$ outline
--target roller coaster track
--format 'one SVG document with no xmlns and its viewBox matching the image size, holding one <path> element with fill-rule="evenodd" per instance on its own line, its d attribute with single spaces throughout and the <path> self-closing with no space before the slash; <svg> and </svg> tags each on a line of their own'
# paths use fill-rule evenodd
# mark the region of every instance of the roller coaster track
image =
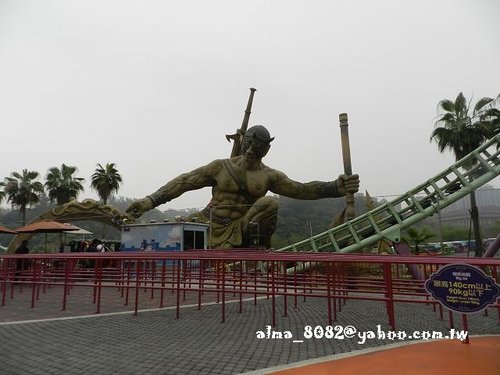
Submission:
<svg viewBox="0 0 500 375">
<path fill-rule="evenodd" d="M 401 231 L 428 217 L 464 197 L 500 174 L 500 151 L 493 147 L 500 142 L 500 134 L 497 135 L 438 175 L 397 198 L 340 225 L 292 245 L 281 248 L 275 251 L 302 251 L 347 253 L 359 251 L 383 240 L 399 243 Z"/>
</svg>

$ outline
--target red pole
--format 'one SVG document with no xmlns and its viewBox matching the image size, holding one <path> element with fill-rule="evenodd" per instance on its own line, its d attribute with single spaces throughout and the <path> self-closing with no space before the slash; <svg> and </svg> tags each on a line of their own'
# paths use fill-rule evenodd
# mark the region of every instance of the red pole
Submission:
<svg viewBox="0 0 500 375">
<path fill-rule="evenodd" d="M 222 261 L 222 303 L 222 307 L 221 305 L 222 313 L 222 323 L 226 322 L 225 321 L 225 263 L 223 259 Z"/>
<path fill-rule="evenodd" d="M 100 313 L 101 296 L 102 288 L 102 259 L 97 259 L 96 262 L 97 271 L 96 269 L 97 281 L 97 299 L 96 314 Z"/>
<path fill-rule="evenodd" d="M 198 293 L 198 310 L 201 310 L 202 298 L 203 280 L 203 276 L 204 260 L 200 260 L 199 263 L 199 270 Z"/>
<path fill-rule="evenodd" d="M 339 268 L 339 266 L 334 263 L 332 264 L 333 272 L 332 277 L 333 285 L 332 285 L 334 297 L 333 302 L 334 321 L 337 321 L 337 299 L 336 295 L 338 294 L 337 290 L 337 275 Z M 340 298 L 338 299 L 339 305 L 341 305 L 341 300 Z M 334 270 L 337 269 L 337 272 Z"/>
<path fill-rule="evenodd" d="M 117 281 L 118 289 L 120 290 L 122 299 L 124 297 L 124 293 L 125 287 L 124 289 L 125 281 L 125 262 L 123 258 L 120 262 L 120 264 L 119 277 Z"/>
<path fill-rule="evenodd" d="M 467 316 L 466 314 L 462 314 L 462 318 L 463 326 L 464 330 L 467 332 L 467 336 L 465 340 L 462 342 L 465 344 L 469 344 L 470 342 L 469 343 L 468 325 Z"/>
<path fill-rule="evenodd" d="M 66 311 L 66 307 L 68 291 L 69 285 L 68 287 L 69 281 L 69 274 L 70 260 L 66 258 L 65 267 L 64 287 L 63 290 L 63 304 L 62 311 Z"/>
<path fill-rule="evenodd" d="M 243 297 L 243 287 L 242 289 L 243 281 L 243 263 L 241 260 L 239 263 L 240 267 L 239 272 L 239 313 L 242 313 L 242 309 L 243 301 L 242 303 Z"/>
<path fill-rule="evenodd" d="M 97 300 L 97 278 L 98 280 L 97 274 L 98 270 L 97 269 L 97 260 L 93 260 L 92 265 L 93 263 L 94 269 L 94 277 L 93 296 L 93 303 L 95 304 Z"/>
<path fill-rule="evenodd" d="M 3 263 L 3 273 L 2 292 L 2 306 L 6 305 L 5 304 L 6 298 L 6 292 L 8 273 L 8 269 L 10 265 L 12 262 L 13 261 L 9 259 L 5 259 Z"/>
<path fill-rule="evenodd" d="M 151 268 L 151 292 L 150 299 L 154 299 L 154 289 L 155 283 L 156 265 L 156 260 L 153 260 Z"/>
<path fill-rule="evenodd" d="M 386 308 L 389 320 L 389 324 L 394 332 L 396 330 L 395 326 L 394 305 L 393 297 L 392 282 L 392 276 L 390 267 L 390 263 L 384 263 L 383 266 L 384 275 L 384 279 L 386 290 Z"/>
<path fill-rule="evenodd" d="M 257 304 L 257 262 L 254 271 L 254 306 L 258 305 Z"/>
<path fill-rule="evenodd" d="M 180 264 L 181 260 L 179 260 L 177 264 L 177 273 L 176 292 L 177 292 L 176 297 L 176 319 L 179 319 L 180 315 L 180 282 L 181 284 L 180 277 L 180 271 L 181 269 Z M 174 263 L 175 265 L 175 260 Z"/>
<path fill-rule="evenodd" d="M 216 303 L 219 303 L 220 301 L 220 294 L 219 290 L 220 284 L 220 261 L 218 260 L 217 259 L 215 263 L 216 265 L 216 291 L 217 289 L 216 296 Z"/>
<path fill-rule="evenodd" d="M 164 258 L 162 262 L 161 280 L 161 284 L 160 303 L 160 307 L 161 309 L 164 305 L 164 293 L 165 283 L 166 265 L 166 261 Z"/>
<path fill-rule="evenodd" d="M 326 270 L 327 272 L 326 277 L 327 297 L 328 318 L 329 325 L 333 324 L 332 323 L 332 310 L 331 289 L 331 280 L 332 272 L 331 267 L 332 269 L 332 265 L 329 261 L 327 264 L 326 262 Z"/>
<path fill-rule="evenodd" d="M 134 315 L 137 315 L 138 313 L 138 306 L 139 294 L 140 282 L 139 280 L 141 272 L 141 265 L 142 261 L 138 259 L 137 258 L 136 267 L 136 279 L 135 292 L 134 311 Z"/>
<path fill-rule="evenodd" d="M 36 280 L 37 264 L 37 260 L 33 259 L 33 264 L 32 283 L 32 293 L 31 308 L 34 308 L 35 303 L 36 289 Z"/>
<path fill-rule="evenodd" d="M 129 258 L 129 260 L 127 264 L 127 274 L 126 289 L 125 306 L 128 306 L 129 300 L 129 292 L 130 288 L 131 272 L 132 262 Z"/>
<path fill-rule="evenodd" d="M 449 321 L 449 325 L 450 329 L 454 328 L 454 321 L 453 312 L 450 310 L 448 310 Z"/>
<path fill-rule="evenodd" d="M 284 317 L 286 317 L 288 316 L 287 305 L 287 274 L 286 261 L 282 261 L 283 267 L 283 287 L 284 295 L 283 299 L 284 305 Z M 281 270 L 281 267 L 278 268 Z"/>
<path fill-rule="evenodd" d="M 297 277 L 297 265 L 295 261 L 294 263 L 294 308 L 297 308 L 298 306 L 298 298 L 297 293 L 298 289 L 297 282 L 298 284 Z"/>
<path fill-rule="evenodd" d="M 273 260 L 271 263 L 271 283 L 272 289 L 271 287 L 272 293 L 272 326 L 276 328 L 276 310 L 275 281 L 275 263 Z"/>
</svg>

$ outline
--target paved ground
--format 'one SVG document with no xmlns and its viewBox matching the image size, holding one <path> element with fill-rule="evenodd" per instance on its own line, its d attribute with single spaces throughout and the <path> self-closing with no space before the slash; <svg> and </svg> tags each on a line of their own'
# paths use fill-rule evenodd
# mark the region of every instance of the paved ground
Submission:
<svg viewBox="0 0 500 375">
<path fill-rule="evenodd" d="M 95 307 L 88 298 L 89 291 L 72 291 L 68 312 L 60 312 L 60 293 L 42 295 L 34 310 L 30 308 L 31 291 L 27 288 L 0 308 L 0 373 L 6 375 L 55 374 L 73 375 L 80 374 L 104 375 L 115 374 L 237 374 L 310 359 L 395 343 L 391 340 L 368 340 L 361 345 L 357 336 L 350 339 L 305 339 L 303 334 L 306 326 L 327 326 L 325 301 L 311 299 L 300 301 L 296 310 L 289 302 L 289 317 L 283 317 L 283 305 L 278 303 L 278 321 L 275 331 L 288 331 L 293 335 L 292 339 L 258 339 L 255 332 L 264 330 L 271 322 L 271 300 L 261 299 L 255 307 L 252 300 L 244 304 L 243 312 L 238 314 L 238 303 L 228 303 L 226 309 L 226 323 L 221 323 L 221 306 L 216 304 L 204 306 L 201 310 L 187 306 L 182 309 L 180 319 L 175 319 L 175 309 L 144 311 L 135 316 L 131 312 L 94 315 Z M 377 331 L 377 325 L 389 331 L 384 304 L 377 302 L 350 301 L 343 308 L 335 324 L 345 327 L 352 324 L 358 331 Z M 396 306 L 396 329 L 409 333 L 419 330 L 448 332 L 447 322 L 439 320 L 439 315 L 429 306 L 418 304 L 400 304 Z M 500 334 L 497 311 L 490 309 L 488 316 L 481 314 L 469 316 L 469 334 Z M 103 312 L 132 309 L 132 306 L 123 306 L 123 298 L 110 290 L 103 298 Z M 141 308 L 158 307 L 158 296 L 152 300 L 149 294 L 141 293 Z M 49 316 L 62 316 L 59 320 L 28 321 Z M 460 316 L 455 316 L 455 329 L 462 329 Z M 70 318 L 70 315 L 90 314 L 87 317 Z M 168 298 L 170 307 L 174 298 L 171 294 Z M 294 339 L 303 339 L 302 343 L 294 343 Z M 187 298 L 186 303 L 195 301 L 195 298 Z"/>
</svg>

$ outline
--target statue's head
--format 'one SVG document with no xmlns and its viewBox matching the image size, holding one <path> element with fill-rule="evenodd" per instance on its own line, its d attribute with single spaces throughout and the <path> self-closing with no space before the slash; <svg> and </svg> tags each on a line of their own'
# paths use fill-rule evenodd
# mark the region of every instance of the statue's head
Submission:
<svg viewBox="0 0 500 375">
<path fill-rule="evenodd" d="M 270 148 L 270 144 L 274 139 L 274 137 L 271 137 L 269 132 L 264 126 L 260 125 L 256 125 L 249 128 L 245 133 L 243 137 L 242 149 L 242 153 L 245 154 L 248 152 L 252 153 L 255 157 L 261 159 L 266 155 Z"/>
</svg>

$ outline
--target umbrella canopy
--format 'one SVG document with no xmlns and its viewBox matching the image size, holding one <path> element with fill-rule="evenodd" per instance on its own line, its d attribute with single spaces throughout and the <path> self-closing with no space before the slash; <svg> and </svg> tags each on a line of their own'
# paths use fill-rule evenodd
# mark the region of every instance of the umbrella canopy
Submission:
<svg viewBox="0 0 500 375">
<path fill-rule="evenodd" d="M 17 232 L 15 231 L 0 225 L 0 233 L 17 234 Z"/>
<path fill-rule="evenodd" d="M 69 234 L 81 235 L 82 240 L 85 240 L 85 236 L 87 235 L 91 235 L 94 233 L 92 232 L 82 228 L 80 228 L 77 230 L 65 231 L 64 234 L 66 240 L 66 235 Z M 66 241 L 67 240 L 63 241 L 66 242 Z"/>
<path fill-rule="evenodd" d="M 34 233 L 32 234 L 41 233 L 45 233 L 45 249 L 47 252 L 48 246 L 48 238 L 47 240 L 48 233 L 61 233 L 69 231 L 81 229 L 68 223 L 62 223 L 51 220 L 44 220 L 40 221 L 34 222 L 31 223 L 16 229 L 19 234 L 24 233 Z"/>
<path fill-rule="evenodd" d="M 77 230 L 82 229 L 76 226 L 66 223 L 60 223 L 55 221 L 49 220 L 42 220 L 44 221 L 39 221 L 31 223 L 16 229 L 16 232 L 21 233 L 56 233 Z"/>
<path fill-rule="evenodd" d="M 66 231 L 65 232 L 65 233 L 70 234 L 90 235 L 91 235 L 94 233 L 92 232 L 82 228 L 80 228 L 76 230 Z"/>
</svg>

